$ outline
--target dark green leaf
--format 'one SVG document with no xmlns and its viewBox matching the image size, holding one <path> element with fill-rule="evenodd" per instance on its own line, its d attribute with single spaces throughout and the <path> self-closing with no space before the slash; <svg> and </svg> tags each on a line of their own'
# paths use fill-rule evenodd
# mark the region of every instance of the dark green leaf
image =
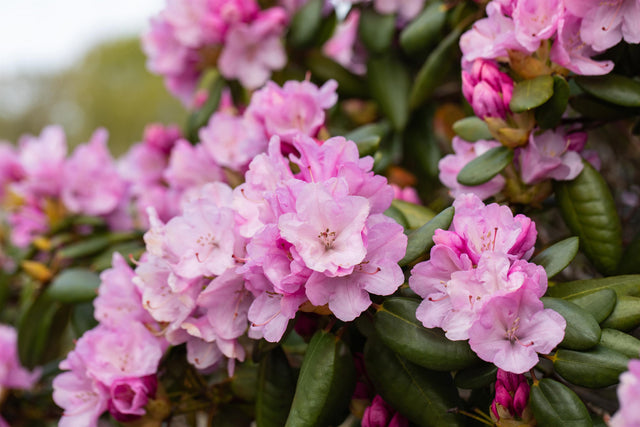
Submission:
<svg viewBox="0 0 640 427">
<path fill-rule="evenodd" d="M 586 92 L 598 98 L 614 104 L 629 107 L 640 107 L 640 82 L 622 75 L 610 74 L 600 76 L 576 76 L 576 83 Z"/>
<path fill-rule="evenodd" d="M 434 244 L 433 239 L 433 235 L 437 229 L 447 229 L 451 223 L 454 213 L 454 207 L 449 207 L 438 214 L 430 221 L 418 229 L 411 232 L 408 236 L 407 248 L 405 256 L 398 264 L 403 267 L 409 264 L 428 252 Z"/>
<path fill-rule="evenodd" d="M 611 289 L 602 289 L 600 290 L 589 294 L 581 295 L 567 300 L 579 306 L 592 315 L 599 324 L 606 319 L 612 312 L 616 304 L 617 296 L 615 292 Z"/>
<path fill-rule="evenodd" d="M 584 404 L 576 394 L 570 389 L 564 385 L 552 379 L 545 378 L 533 384 L 530 391 L 530 402 L 534 416 L 539 426 L 550 427 L 591 427 L 592 423 L 589 413 Z"/>
<path fill-rule="evenodd" d="M 289 40 L 292 46 L 301 47 L 310 45 L 313 41 L 314 37 L 320 30 L 322 22 L 322 9 L 324 4 L 324 0 L 310 0 L 296 12 L 291 21 L 289 32 Z"/>
<path fill-rule="evenodd" d="M 556 74 L 553 78 L 553 96 L 546 102 L 538 108 L 536 109 L 535 114 L 536 120 L 539 126 L 544 129 L 549 129 L 557 127 L 560 123 L 563 115 L 566 110 L 568 103 L 570 91 L 569 85 L 563 77 Z"/>
<path fill-rule="evenodd" d="M 395 31 L 396 25 L 396 16 L 392 14 L 382 15 L 377 13 L 372 9 L 368 8 L 362 10 L 359 21 L 358 30 L 358 37 L 369 51 L 375 53 L 381 53 L 387 51 L 391 45 Z"/>
<path fill-rule="evenodd" d="M 593 347 L 599 343 L 601 334 L 601 330 L 595 318 L 588 312 L 577 305 L 566 300 L 549 297 L 543 297 L 542 300 L 545 308 L 554 310 L 564 317 L 566 321 L 566 326 L 564 339 L 559 345 L 562 347 L 575 350 L 585 350 Z"/>
<path fill-rule="evenodd" d="M 76 303 L 90 301 L 97 295 L 97 290 L 100 284 L 100 279 L 97 274 L 89 270 L 81 268 L 70 268 L 64 270 L 54 278 L 52 282 L 46 290 L 45 295 L 53 300 L 65 303 Z"/>
<path fill-rule="evenodd" d="M 440 42 L 440 43 L 431 53 L 419 71 L 411 90 L 409 97 L 409 104 L 412 109 L 419 107 L 433 94 L 433 91 L 445 81 L 451 68 L 451 58 L 452 52 L 458 45 L 458 40 L 464 28 L 463 26 L 458 26 Z"/>
<path fill-rule="evenodd" d="M 457 372 L 454 378 L 455 385 L 459 388 L 468 389 L 473 389 L 485 387 L 496 381 L 498 368 L 492 364 L 483 364 L 483 365 L 466 368 Z"/>
<path fill-rule="evenodd" d="M 122 232 L 124 233 L 112 233 L 97 235 L 93 235 L 85 239 L 65 246 L 57 252 L 57 257 L 64 259 L 71 259 L 94 255 L 104 250 L 110 245 L 130 240 L 141 240 L 141 236 L 136 233 Z"/>
<path fill-rule="evenodd" d="M 432 371 L 416 365 L 398 355 L 375 339 L 369 339 L 365 347 L 365 363 L 367 371 L 377 391 L 383 398 L 387 402 L 414 423 L 421 426 L 443 427 L 458 426 L 464 425 L 463 419 L 450 411 L 461 404 L 455 387 L 449 373 Z"/>
<path fill-rule="evenodd" d="M 618 270 L 618 274 L 640 274 L 640 232 L 635 237 L 633 241 L 627 246 L 622 256 L 619 266 Z"/>
<path fill-rule="evenodd" d="M 629 331 L 640 325 L 640 298 L 631 296 L 618 296 L 616 305 L 611 313 L 602 323 L 602 327 L 616 329 L 624 331 Z"/>
<path fill-rule="evenodd" d="M 332 79 L 338 81 L 338 94 L 345 97 L 369 98 L 369 91 L 364 80 L 331 59 L 326 57 L 321 52 L 313 50 L 307 55 L 306 64 L 311 72 L 313 79 L 319 83 Z"/>
<path fill-rule="evenodd" d="M 415 229 L 420 227 L 435 217 L 435 213 L 433 211 L 426 207 L 397 199 L 392 201 L 392 206 L 398 209 L 403 215 L 406 218 L 409 228 Z"/>
<path fill-rule="evenodd" d="M 406 26 L 400 35 L 400 45 L 405 52 L 411 54 L 418 53 L 425 50 L 434 44 L 439 37 L 446 20 L 447 7 L 440 1 L 434 1 L 427 6 L 421 13 L 421 14 Z"/>
<path fill-rule="evenodd" d="M 85 302 L 74 305 L 71 314 L 71 325 L 76 339 L 81 337 L 85 332 L 95 327 L 98 323 L 94 317 L 94 308 L 92 302 Z"/>
<path fill-rule="evenodd" d="M 514 87 L 512 97 L 509 105 L 511 110 L 515 113 L 519 113 L 530 110 L 542 105 L 552 97 L 554 88 L 554 78 L 548 75 L 544 75 L 516 83 Z"/>
<path fill-rule="evenodd" d="M 411 82 L 409 74 L 402 62 L 396 57 L 389 55 L 371 58 L 368 62 L 367 68 L 368 72 L 368 82 L 372 95 L 378 103 L 381 109 L 392 125 L 395 130 L 399 131 L 403 130 L 407 123 L 409 114 L 408 96 Z"/>
<path fill-rule="evenodd" d="M 464 140 L 470 142 L 474 142 L 480 140 L 490 140 L 494 139 L 485 121 L 475 116 L 470 116 L 456 121 L 453 125 L 454 132 Z"/>
<path fill-rule="evenodd" d="M 250 361 L 247 361 L 236 366 L 234 372 L 233 376 L 231 379 L 231 390 L 235 396 L 245 401 L 250 402 L 256 402 L 258 385 L 258 373 L 259 367 Z"/>
<path fill-rule="evenodd" d="M 290 412 L 286 422 L 286 427 L 326 426 L 340 419 L 348 407 L 355 384 L 355 368 L 352 356 L 349 349 L 343 341 L 331 333 L 324 331 L 318 331 L 311 340 L 301 368 Z"/>
<path fill-rule="evenodd" d="M 295 378 L 286 356 L 281 347 L 278 347 L 268 352 L 260 362 L 258 377 L 258 384 L 256 404 L 256 419 L 257 427 L 280 427 L 285 424 L 287 419 L 293 398 L 295 386 Z"/>
<path fill-rule="evenodd" d="M 390 128 L 387 122 L 379 122 L 381 123 L 368 124 L 355 129 L 344 135 L 346 139 L 350 140 L 356 143 L 361 157 L 374 154 L 378 148 L 383 137 L 387 135 L 390 129 Z"/>
<path fill-rule="evenodd" d="M 570 106 L 579 113 L 587 118 L 598 120 L 617 120 L 628 117 L 634 116 L 639 113 L 637 108 L 628 108 L 609 103 L 595 98 L 586 94 L 580 94 L 570 98 L 569 103 Z"/>
<path fill-rule="evenodd" d="M 480 185 L 489 181 L 497 175 L 507 166 L 512 163 L 513 155 L 513 151 L 507 147 L 502 146 L 492 148 L 474 159 L 465 165 L 462 170 L 458 173 L 457 180 L 460 184 L 470 186 Z"/>
<path fill-rule="evenodd" d="M 556 352 L 553 363 L 555 371 L 566 380 L 576 385 L 591 388 L 599 388 L 609 386 L 617 383 L 621 373 L 627 370 L 627 366 L 629 358 L 609 348 L 598 345 L 592 349 L 587 351 L 577 351 L 564 349 L 560 349 Z"/>
<path fill-rule="evenodd" d="M 601 336 L 600 345 L 616 351 L 630 358 L 638 358 L 640 354 L 640 340 L 626 333 L 615 329 L 603 328 Z"/>
<path fill-rule="evenodd" d="M 550 296 L 562 298 L 575 298 L 593 293 L 603 289 L 610 289 L 616 292 L 618 297 L 624 295 L 640 296 L 640 275 L 622 275 L 603 278 L 580 280 L 562 283 L 557 283 L 549 287 L 547 293 Z"/>
<path fill-rule="evenodd" d="M 577 253 L 579 248 L 579 238 L 574 236 L 556 243 L 538 254 L 532 261 L 534 263 L 544 267 L 548 278 L 551 278 L 566 268 L 573 259 Z"/>
<path fill-rule="evenodd" d="M 393 219 L 405 229 L 409 229 L 409 225 L 407 219 L 401 211 L 395 206 L 392 205 L 383 213 L 387 216 Z"/>
<path fill-rule="evenodd" d="M 374 325 L 377 333 L 383 343 L 395 352 L 414 363 L 432 370 L 447 371 L 462 369 L 481 362 L 470 348 L 467 341 L 452 341 L 446 338 L 444 333 L 440 328 L 427 329 L 416 318 L 416 310 L 419 305 L 418 301 L 412 299 L 395 297 L 386 300 L 375 315 Z"/>
<path fill-rule="evenodd" d="M 573 233 L 579 237 L 581 249 L 599 271 L 605 275 L 614 274 L 621 258 L 622 246 L 621 227 L 612 194 L 602 176 L 588 162 L 584 162 L 584 168 L 580 175 L 572 181 L 559 181 L 555 183 L 555 190 L 560 210 L 565 221 Z"/>
</svg>

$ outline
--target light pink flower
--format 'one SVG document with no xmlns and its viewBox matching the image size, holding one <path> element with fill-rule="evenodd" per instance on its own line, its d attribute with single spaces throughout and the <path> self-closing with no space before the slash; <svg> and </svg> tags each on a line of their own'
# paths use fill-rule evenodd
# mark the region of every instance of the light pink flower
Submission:
<svg viewBox="0 0 640 427">
<path fill-rule="evenodd" d="M 37 197 L 50 196 L 59 196 L 63 183 L 63 170 L 67 153 L 66 137 L 63 130 L 60 126 L 48 126 L 43 129 L 39 137 L 28 135 L 21 137 L 19 141 L 19 158 L 25 175 L 23 181 L 19 184 L 21 189 L 20 194 L 28 193 Z"/>
<path fill-rule="evenodd" d="M 36 369 L 30 372 L 21 365 L 18 355 L 17 342 L 17 332 L 13 327 L 6 325 L 0 324 L 0 390 L 13 389 L 30 389 L 39 380 L 41 369 Z"/>
<path fill-rule="evenodd" d="M 374 7 L 377 12 L 381 14 L 386 14 L 397 13 L 402 20 L 407 21 L 412 19 L 418 15 L 422 9 L 425 3 L 425 0 L 374 0 Z"/>
<path fill-rule="evenodd" d="M 520 169 L 520 173 L 524 183 L 533 184 L 546 179 L 565 180 L 571 180 L 577 177 L 583 169 L 582 159 L 578 151 L 584 146 L 584 142 L 576 146 L 572 146 L 571 134 L 567 134 L 562 131 L 549 130 L 537 135 L 532 132 L 529 139 L 529 143 L 524 147 L 518 150 L 518 162 Z M 586 142 L 586 134 L 584 134 L 584 138 Z"/>
<path fill-rule="evenodd" d="M 603 51 L 617 44 L 623 39 L 628 43 L 640 43 L 640 29 L 637 24 L 640 20 L 640 2 L 636 0 L 614 0 L 605 2 L 593 0 L 588 0 L 579 2 L 575 0 L 566 0 L 567 8 L 575 15 L 583 18 L 580 28 L 580 35 L 583 41 L 597 52 Z"/>
<path fill-rule="evenodd" d="M 610 420 L 609 425 L 612 427 L 627 427 L 640 425 L 640 413 L 637 409 L 637 403 L 640 398 L 640 360 L 634 359 L 628 363 L 628 371 L 624 372 L 620 377 L 620 382 L 617 390 L 617 394 L 620 405 L 619 409 Z"/>
<path fill-rule="evenodd" d="M 327 57 L 332 59 L 354 73 L 362 75 L 366 72 L 366 59 L 364 49 L 357 44 L 357 32 L 360 14 L 359 10 L 352 10 L 344 21 L 338 23 L 333 35 L 325 44 L 322 49 L 323 52 Z"/>
<path fill-rule="evenodd" d="M 559 0 L 520 0 L 516 2 L 513 12 L 513 18 L 515 25 L 515 34 L 517 41 L 530 52 L 537 50 L 541 41 L 549 39 L 555 35 L 559 19 L 561 19 L 564 13 L 564 8 L 563 1 Z"/>
<path fill-rule="evenodd" d="M 146 413 L 145 407 L 150 397 L 155 397 L 157 386 L 157 379 L 155 375 L 138 378 L 125 378 L 115 380 L 111 385 L 109 390 L 110 394 L 110 399 L 108 405 L 108 409 L 111 415 L 119 422 L 127 422 L 136 420 Z"/>
</svg>

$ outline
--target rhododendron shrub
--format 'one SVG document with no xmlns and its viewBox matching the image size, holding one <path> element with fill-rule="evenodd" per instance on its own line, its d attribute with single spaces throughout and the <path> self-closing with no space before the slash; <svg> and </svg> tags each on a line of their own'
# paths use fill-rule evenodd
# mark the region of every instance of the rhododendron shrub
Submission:
<svg viewBox="0 0 640 427">
<path fill-rule="evenodd" d="M 53 125 L 0 147 L 0 426 L 196 425 L 273 426 L 340 426 L 587 425 L 604 422 L 620 427 L 637 424 L 633 404 L 638 378 L 640 287 L 638 110 L 640 106 L 638 1 L 585 2 L 549 0 L 436 1 L 346 0 L 168 0 L 141 38 L 148 67 L 191 112 L 185 125 L 152 123 L 119 159 L 110 155 L 107 130 L 101 129 L 71 150 L 62 127 Z"/>
</svg>

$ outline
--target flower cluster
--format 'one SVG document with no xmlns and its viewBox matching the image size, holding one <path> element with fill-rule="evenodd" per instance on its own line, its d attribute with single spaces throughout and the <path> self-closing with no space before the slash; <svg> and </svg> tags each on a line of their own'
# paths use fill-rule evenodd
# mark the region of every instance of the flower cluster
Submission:
<svg viewBox="0 0 640 427">
<path fill-rule="evenodd" d="M 488 361 L 508 372 L 524 373 L 538 363 L 538 353 L 549 353 L 564 337 L 565 319 L 557 313 L 544 307 L 540 299 L 547 290 L 547 278 L 544 269 L 540 266 L 527 262 L 533 251 L 537 234 L 534 222 L 522 215 L 513 216 L 509 208 L 495 204 L 485 205 L 474 194 L 464 194 L 455 199 L 454 206 L 456 211 L 450 231 L 437 230 L 429 261 L 417 264 L 412 270 L 409 285 L 423 300 L 415 315 L 428 328 L 441 327 L 450 340 L 466 340 L 481 359 Z"/>
<path fill-rule="evenodd" d="M 164 77 L 167 88 L 187 104 L 192 104 L 194 93 L 203 71 L 216 65 L 223 76 L 229 79 L 238 79 L 246 88 L 255 89 L 261 86 L 269 79 L 272 70 L 282 69 L 287 60 L 281 40 L 290 17 L 284 8 L 274 7 L 262 10 L 256 0 L 175 0 L 167 2 L 167 7 L 151 20 L 151 29 L 143 37 L 143 48 L 148 57 L 148 69 Z"/>
</svg>

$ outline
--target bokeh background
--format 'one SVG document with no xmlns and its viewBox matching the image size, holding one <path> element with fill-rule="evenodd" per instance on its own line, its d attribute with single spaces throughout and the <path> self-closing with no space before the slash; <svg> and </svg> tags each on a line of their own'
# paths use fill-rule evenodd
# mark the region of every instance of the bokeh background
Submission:
<svg viewBox="0 0 640 427">
<path fill-rule="evenodd" d="M 145 66 L 145 58 L 140 45 L 140 36 L 148 27 L 150 18 L 164 7 L 165 0 L 21 0 L 17 1 L 0 1 L 0 139 L 16 143 L 21 135 L 27 133 L 38 135 L 43 127 L 50 124 L 61 124 L 65 129 L 70 147 L 86 141 L 97 127 L 103 126 L 110 131 L 109 147 L 115 156 L 121 154 L 133 143 L 140 140 L 145 125 L 154 121 L 183 124 L 186 116 L 185 109 L 167 93 L 160 78 L 149 73 Z"/>
</svg>

